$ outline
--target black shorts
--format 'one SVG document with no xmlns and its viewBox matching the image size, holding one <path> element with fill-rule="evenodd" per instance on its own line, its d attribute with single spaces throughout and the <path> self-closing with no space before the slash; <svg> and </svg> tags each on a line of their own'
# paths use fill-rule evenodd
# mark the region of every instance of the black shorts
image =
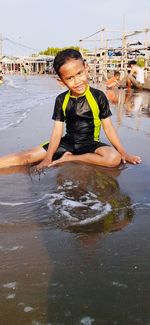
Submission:
<svg viewBox="0 0 150 325">
<path fill-rule="evenodd" d="M 97 148 L 104 146 L 109 146 L 106 144 L 101 142 L 93 141 L 89 142 L 91 143 L 84 143 L 76 144 L 72 143 L 65 137 L 64 136 L 61 140 L 60 144 L 56 152 L 53 157 L 53 160 L 56 160 L 62 157 L 64 153 L 68 151 L 75 155 L 78 155 L 88 153 L 94 153 Z M 49 142 L 45 142 L 47 143 L 42 144 L 43 149 L 48 150 Z"/>
</svg>

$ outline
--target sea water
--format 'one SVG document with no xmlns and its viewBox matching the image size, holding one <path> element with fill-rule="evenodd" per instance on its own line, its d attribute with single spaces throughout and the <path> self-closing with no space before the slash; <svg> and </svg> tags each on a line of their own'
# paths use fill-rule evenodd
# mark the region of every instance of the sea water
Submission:
<svg viewBox="0 0 150 325">
<path fill-rule="evenodd" d="M 150 188 L 149 175 L 150 171 L 149 156 L 150 140 L 149 97 L 148 93 L 138 92 L 128 93 L 120 92 L 120 98 L 117 104 L 111 104 L 111 109 L 113 113 L 113 121 L 128 152 L 142 155 L 142 164 L 135 166 L 129 164 L 112 169 L 76 163 L 67 163 L 54 168 L 46 169 L 44 173 L 34 174 L 29 168 L 6 171 L 0 175 L 0 286 L 1 290 L 0 301 L 0 323 L 15 325 L 83 325 L 146 325 L 150 325 L 149 300 L 149 256 L 150 242 L 149 238 L 150 220 Z M 0 88 L 2 104 L 1 134 L 6 131 L 17 126 L 21 126 L 37 105 L 43 104 L 55 97 L 60 90 L 49 76 L 28 76 L 27 80 L 20 76 L 6 76 L 6 80 Z"/>
<path fill-rule="evenodd" d="M 17 125 L 27 117 L 30 111 L 34 109 L 37 105 L 41 105 L 49 102 L 51 98 L 55 98 L 59 91 L 57 86 L 55 82 L 50 81 L 50 76 L 27 76 L 9 75 L 5 75 L 4 78 L 4 83 L 0 87 L 0 131 Z"/>
</svg>

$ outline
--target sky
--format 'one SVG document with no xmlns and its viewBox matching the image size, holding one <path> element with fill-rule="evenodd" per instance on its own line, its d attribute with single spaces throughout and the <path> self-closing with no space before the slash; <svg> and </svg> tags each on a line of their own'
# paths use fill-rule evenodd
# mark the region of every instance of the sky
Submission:
<svg viewBox="0 0 150 325">
<path fill-rule="evenodd" d="M 3 40 L 2 45 L 3 55 L 30 55 L 51 47 L 79 46 L 79 40 L 90 35 L 103 28 L 110 31 L 118 30 L 122 31 L 124 26 L 127 31 L 130 31 L 142 29 L 146 27 L 150 29 L 150 1 L 148 0 L 93 0 L 31 0 L 0 0 L 0 34 Z M 102 37 L 115 38 L 121 35 L 119 32 L 106 32 Z M 99 41 L 95 42 L 84 42 L 83 47 L 91 48 L 99 46 Z M 100 34 L 95 36 L 94 40 L 100 39 Z M 25 47 L 12 43 L 14 42 L 28 46 Z"/>
</svg>

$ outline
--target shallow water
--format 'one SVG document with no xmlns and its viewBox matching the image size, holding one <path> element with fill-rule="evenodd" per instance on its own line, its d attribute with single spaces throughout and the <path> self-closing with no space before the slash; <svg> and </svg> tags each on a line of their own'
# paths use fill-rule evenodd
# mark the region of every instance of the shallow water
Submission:
<svg viewBox="0 0 150 325">
<path fill-rule="evenodd" d="M 142 93 L 143 100 L 138 110 L 135 98 L 141 95 L 136 93 L 129 94 L 133 110 L 127 111 L 127 94 L 121 93 L 118 103 L 112 104 L 113 120 L 123 140 L 129 151 L 142 154 L 143 164 L 136 166 L 128 165 L 115 169 L 110 169 L 81 164 L 69 163 L 47 170 L 40 175 L 32 174 L 30 168 L 13 169 L 11 174 L 4 173 L 0 175 L 0 284 L 1 288 L 0 303 L 1 316 L 0 324 L 24 325 L 28 324 L 37 325 L 117 325 L 150 325 L 149 286 L 149 272 L 150 266 L 149 257 L 150 241 L 149 237 L 150 221 L 150 184 L 148 175 L 150 171 L 149 157 L 150 143 L 149 102 L 147 93 Z"/>
<path fill-rule="evenodd" d="M 26 119 L 31 110 L 32 110 L 39 105 L 50 102 L 55 98 L 59 91 L 56 87 L 56 83 L 52 79 L 50 80 L 49 76 L 26 76 L 28 77 L 12 75 L 8 75 L 4 77 L 4 83 L 0 87 L 0 105 L 1 113 L 0 130 L 6 129 L 12 126 L 15 126 L 19 124 L 25 119 Z"/>
</svg>

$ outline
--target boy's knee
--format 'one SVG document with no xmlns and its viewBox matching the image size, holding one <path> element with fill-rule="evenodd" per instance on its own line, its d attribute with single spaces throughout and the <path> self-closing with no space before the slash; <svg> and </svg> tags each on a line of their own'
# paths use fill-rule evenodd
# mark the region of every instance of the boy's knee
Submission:
<svg viewBox="0 0 150 325">
<path fill-rule="evenodd" d="M 116 167 L 120 165 L 121 161 L 121 157 L 120 153 L 115 150 L 111 153 L 109 161 L 108 164 L 109 162 L 109 167 Z"/>
</svg>

